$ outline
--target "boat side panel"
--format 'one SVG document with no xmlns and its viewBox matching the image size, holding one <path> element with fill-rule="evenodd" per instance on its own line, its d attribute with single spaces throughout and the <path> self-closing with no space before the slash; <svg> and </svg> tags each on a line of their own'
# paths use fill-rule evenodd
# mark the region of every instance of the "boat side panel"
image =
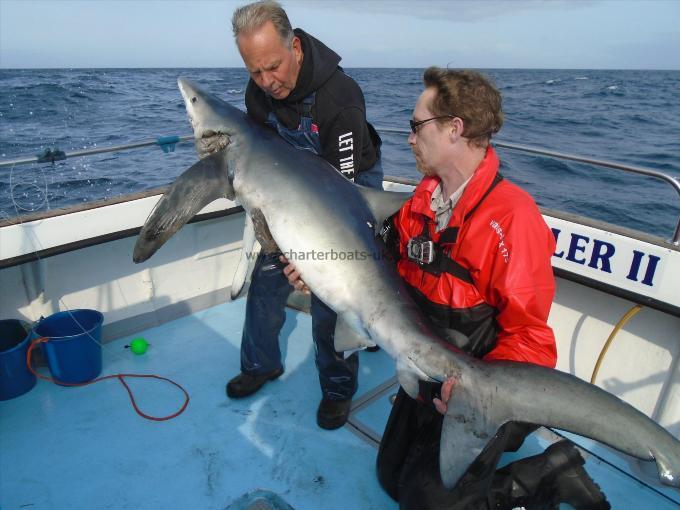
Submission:
<svg viewBox="0 0 680 510">
<path fill-rule="evenodd" d="M 70 212 L 66 210 L 60 215 L 4 226 L 0 230 L 0 268 L 7 261 L 24 256 L 28 256 L 85 240 L 140 228 L 162 195 L 156 195 L 139 199 Z M 234 202 L 220 198 L 202 209 L 199 214 L 204 214 L 231 209 L 238 206 Z"/>
<path fill-rule="evenodd" d="M 32 321 L 64 309 L 94 308 L 105 314 L 105 325 L 148 314 L 158 314 L 160 310 L 175 304 L 175 309 L 186 301 L 226 289 L 230 286 L 240 252 L 244 218 L 244 213 L 188 225 L 175 236 L 150 260 L 142 264 L 132 263 L 132 254 L 136 238 L 132 237 L 92 246 L 0 270 L 0 286 L 3 290 L 3 297 L 0 303 L 0 318 L 19 318 Z"/>
<path fill-rule="evenodd" d="M 553 267 L 611 287 L 665 304 L 670 309 L 680 310 L 680 251 L 671 245 L 663 246 L 642 240 L 629 237 L 620 234 L 546 215 L 544 217 L 555 235 L 557 244 L 552 260 Z"/>
<path fill-rule="evenodd" d="M 676 436 L 680 436 L 680 398 L 680 374 L 678 363 L 680 356 L 680 344 L 679 340 L 680 318 L 649 308 L 642 308 L 615 335 L 602 361 L 595 383 L 599 386 L 627 401 L 646 414 L 652 417 Z M 634 303 L 558 277 L 556 294 L 549 319 L 549 323 L 555 332 L 558 349 L 558 369 L 571 373 L 587 381 L 591 379 L 596 362 L 615 326 L 632 307 Z"/>
</svg>

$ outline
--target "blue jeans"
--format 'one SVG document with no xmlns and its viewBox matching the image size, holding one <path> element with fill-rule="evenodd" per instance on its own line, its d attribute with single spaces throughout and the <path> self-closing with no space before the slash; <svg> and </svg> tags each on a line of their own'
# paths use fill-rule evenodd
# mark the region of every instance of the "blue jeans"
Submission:
<svg viewBox="0 0 680 510">
<path fill-rule="evenodd" d="M 246 303 L 246 316 L 241 345 L 241 371 L 253 375 L 263 374 L 282 367 L 281 353 L 279 343 L 279 334 L 285 321 L 285 304 L 293 288 L 283 273 L 283 265 L 278 259 L 279 253 L 268 255 L 261 253 L 258 257 L 253 273 Z M 318 369 L 321 388 L 324 398 L 335 400 L 346 400 L 353 396 L 357 388 L 358 356 L 356 352 L 346 359 L 334 349 L 334 334 L 337 315 L 313 294 L 311 300 L 312 332 L 315 348 L 315 361 Z"/>
<path fill-rule="evenodd" d="M 355 175 L 354 182 L 361 185 L 377 189 L 383 189 L 383 171 L 381 159 L 378 159 L 374 165 L 374 166 L 367 170 L 359 172 Z"/>
</svg>

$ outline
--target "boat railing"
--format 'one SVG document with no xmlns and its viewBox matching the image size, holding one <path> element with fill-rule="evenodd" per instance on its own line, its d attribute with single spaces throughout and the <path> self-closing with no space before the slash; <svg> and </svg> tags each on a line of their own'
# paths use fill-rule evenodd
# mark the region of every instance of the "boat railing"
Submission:
<svg viewBox="0 0 680 510">
<path fill-rule="evenodd" d="M 136 149 L 157 145 L 161 147 L 164 152 L 173 152 L 176 144 L 192 140 L 194 135 L 184 135 L 182 136 L 165 136 L 155 139 L 143 140 L 126 144 L 104 147 L 87 149 L 65 153 L 61 151 L 48 149 L 43 154 L 36 156 L 5 160 L 0 160 L 0 169 L 35 163 L 52 163 L 69 158 L 78 157 Z M 567 160 L 620 171 L 642 175 L 660 180 L 670 185 L 680 197 L 680 180 L 672 176 L 662 172 L 643 167 L 628 165 L 620 163 L 553 151 L 546 149 L 505 142 L 494 141 L 494 146 L 499 148 L 513 150 L 529 154 L 540 155 L 562 160 Z M 419 180 L 403 177 L 386 175 L 385 180 L 396 183 L 411 185 L 416 185 Z M 392 134 L 409 135 L 409 130 L 381 127 L 377 127 L 378 132 Z M 671 241 L 675 246 L 680 245 L 680 217 L 679 215 Z"/>
<path fill-rule="evenodd" d="M 668 184 L 673 188 L 680 199 L 680 180 L 672 176 L 665 173 L 647 168 L 629 165 L 603 160 L 595 159 L 577 155 L 563 153 L 540 148 L 505 142 L 494 141 L 494 146 L 500 148 L 514 150 L 529 154 L 548 156 L 557 159 L 578 162 L 592 165 L 646 176 L 661 180 Z M 409 135 L 410 131 L 404 129 L 384 128 L 377 128 L 380 132 L 395 134 Z M 679 216 L 671 242 L 675 245 L 680 245 L 680 218 Z M 417 184 L 418 181 L 398 178 L 400 183 L 409 184 Z"/>
<path fill-rule="evenodd" d="M 157 145 L 165 152 L 173 152 L 176 144 L 194 139 L 194 135 L 185 135 L 183 136 L 165 136 L 154 139 L 143 140 L 126 144 L 87 149 L 76 151 L 66 153 L 57 149 L 53 150 L 49 149 L 42 154 L 36 156 L 5 160 L 0 160 L 0 169 L 4 168 L 36 163 L 52 163 L 70 158 L 88 156 L 106 153 L 110 153 L 147 147 Z"/>
</svg>

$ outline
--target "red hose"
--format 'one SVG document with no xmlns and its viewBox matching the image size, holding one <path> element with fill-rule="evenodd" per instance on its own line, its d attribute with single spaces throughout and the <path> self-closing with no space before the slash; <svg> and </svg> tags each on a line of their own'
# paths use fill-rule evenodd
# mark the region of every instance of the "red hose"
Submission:
<svg viewBox="0 0 680 510">
<path fill-rule="evenodd" d="M 49 338 L 45 337 L 41 337 L 32 341 L 28 349 L 26 359 L 27 368 L 38 378 L 49 381 L 60 385 L 72 387 L 85 386 L 108 379 L 117 378 L 127 391 L 133 407 L 139 416 L 154 421 L 164 421 L 169 420 L 178 416 L 186 409 L 190 399 L 188 392 L 179 384 L 169 379 L 157 375 L 141 374 L 115 374 L 99 377 L 91 381 L 80 383 L 71 383 L 59 381 L 51 377 L 45 376 L 37 372 L 32 366 L 31 362 L 32 352 L 36 345 L 49 342 Z M 133 393 L 124 378 L 150 378 L 157 379 L 168 382 L 180 389 L 185 394 L 185 401 L 178 411 L 168 416 L 158 417 L 148 415 L 141 411 L 137 405 Z"/>
</svg>

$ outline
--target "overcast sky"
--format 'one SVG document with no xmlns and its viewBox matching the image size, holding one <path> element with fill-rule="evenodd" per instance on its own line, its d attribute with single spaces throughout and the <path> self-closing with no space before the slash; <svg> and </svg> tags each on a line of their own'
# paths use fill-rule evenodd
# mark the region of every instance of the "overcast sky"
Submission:
<svg viewBox="0 0 680 510">
<path fill-rule="evenodd" d="M 346 67 L 425 67 L 431 65 L 486 68 L 680 69 L 680 0 L 434 0 L 297 0 L 282 2 L 293 24 L 316 36 L 340 54 Z M 62 1 L 0 0 L 0 68 L 75 67 L 241 67 L 242 63 L 233 43 L 230 20 L 233 9 L 246 1 L 130 1 L 118 0 Z"/>
</svg>

